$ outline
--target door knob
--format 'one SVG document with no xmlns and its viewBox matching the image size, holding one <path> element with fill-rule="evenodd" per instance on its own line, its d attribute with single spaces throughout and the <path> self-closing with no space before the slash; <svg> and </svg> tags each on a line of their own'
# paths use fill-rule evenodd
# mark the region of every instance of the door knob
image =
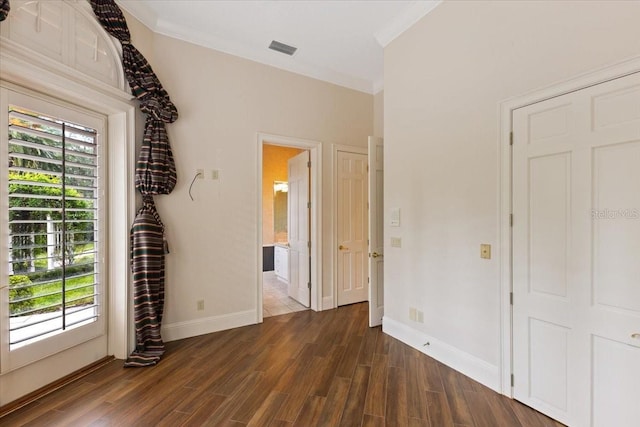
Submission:
<svg viewBox="0 0 640 427">
<path fill-rule="evenodd" d="M 384 256 L 382 255 L 384 254 L 380 254 L 376 252 L 373 252 L 371 255 L 371 257 L 375 258 L 380 257 Z"/>
<path fill-rule="evenodd" d="M 348 250 L 348 248 L 342 245 L 340 245 L 339 248 L 339 250 Z"/>
<path fill-rule="evenodd" d="M 640 333 L 633 333 L 632 335 L 631 333 L 631 338 L 634 339 L 640 339 Z"/>
</svg>

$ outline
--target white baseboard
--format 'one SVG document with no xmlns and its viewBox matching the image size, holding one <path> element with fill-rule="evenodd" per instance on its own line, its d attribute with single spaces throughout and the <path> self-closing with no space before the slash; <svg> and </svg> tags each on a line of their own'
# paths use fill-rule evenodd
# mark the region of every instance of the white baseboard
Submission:
<svg viewBox="0 0 640 427">
<path fill-rule="evenodd" d="M 333 296 L 329 296 L 327 297 L 323 297 L 322 300 L 322 310 L 327 310 L 335 308 L 334 305 L 333 300 Z"/>
<path fill-rule="evenodd" d="M 488 387 L 501 394 L 500 370 L 498 366 L 491 365 L 487 362 L 446 343 L 436 339 L 412 328 L 402 323 L 385 316 L 383 319 L 383 332 L 399 340 L 425 354 L 454 369 Z M 428 346 L 423 345 L 428 342 Z"/>
<path fill-rule="evenodd" d="M 175 323 L 167 324 L 162 327 L 162 337 L 165 342 L 173 341 L 196 336 L 234 328 L 253 324 L 257 324 L 256 312 L 254 309 L 245 311 L 210 317 Z"/>
</svg>

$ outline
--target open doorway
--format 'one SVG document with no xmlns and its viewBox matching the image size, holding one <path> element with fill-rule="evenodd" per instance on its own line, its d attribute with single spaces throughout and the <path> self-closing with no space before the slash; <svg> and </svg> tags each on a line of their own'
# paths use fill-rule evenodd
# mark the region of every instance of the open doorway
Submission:
<svg viewBox="0 0 640 427">
<path fill-rule="evenodd" d="M 300 148 L 263 143 L 262 176 L 262 200 L 263 298 L 263 318 L 305 310 L 309 307 L 310 297 L 307 285 L 310 281 L 310 263 L 307 249 L 301 255 L 296 247 L 301 236 L 305 247 L 308 240 L 310 217 L 308 202 L 309 188 L 308 151 Z M 302 280 L 303 293 L 297 291 Z M 302 210 L 297 209 L 300 202 L 304 205 Z M 306 228 L 300 233 L 299 227 Z M 301 163 L 301 167 L 296 166 Z"/>
<path fill-rule="evenodd" d="M 321 273 L 319 268 L 320 238 L 320 165 L 320 143 L 270 135 L 258 134 L 259 191 L 258 234 L 258 281 L 257 318 L 260 323 L 263 318 L 307 309 L 320 310 L 319 286 Z"/>
</svg>

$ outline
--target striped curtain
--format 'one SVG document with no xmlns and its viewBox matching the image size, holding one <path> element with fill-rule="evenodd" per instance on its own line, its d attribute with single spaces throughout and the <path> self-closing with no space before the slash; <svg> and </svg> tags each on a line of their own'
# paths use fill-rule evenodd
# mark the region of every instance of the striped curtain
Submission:
<svg viewBox="0 0 640 427">
<path fill-rule="evenodd" d="M 4 21 L 8 15 L 8 14 L 10 10 L 10 5 L 9 0 L 0 0 L 0 21 Z"/>
<path fill-rule="evenodd" d="M 177 110 L 144 56 L 132 45 L 127 24 L 122 12 L 113 0 L 89 0 L 97 19 L 108 33 L 120 41 L 123 52 L 123 69 L 133 95 L 138 99 L 141 111 L 147 115 L 141 151 L 136 166 L 135 186 L 143 196 L 143 204 L 136 216 L 131 229 L 131 255 L 134 295 L 134 318 L 136 334 L 136 348 L 124 364 L 129 367 L 154 365 L 160 360 L 165 348 L 160 333 L 164 302 L 165 253 L 169 253 L 164 234 L 164 226 L 154 204 L 153 195 L 169 194 L 176 185 L 177 175 L 165 124 L 174 122 L 178 117 Z"/>
</svg>

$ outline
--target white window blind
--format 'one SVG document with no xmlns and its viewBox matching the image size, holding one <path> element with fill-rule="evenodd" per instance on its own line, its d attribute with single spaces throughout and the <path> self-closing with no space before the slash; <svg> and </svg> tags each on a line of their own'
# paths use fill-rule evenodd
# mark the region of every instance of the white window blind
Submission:
<svg viewBox="0 0 640 427">
<path fill-rule="evenodd" d="M 98 198 L 100 194 L 97 131 L 91 128 L 34 112 L 11 104 L 8 111 L 9 127 L 8 154 L 9 240 L 8 244 L 9 264 L 9 343 L 12 350 L 77 327 L 96 321 L 100 313 L 100 277 L 98 265 L 100 244 Z"/>
</svg>

